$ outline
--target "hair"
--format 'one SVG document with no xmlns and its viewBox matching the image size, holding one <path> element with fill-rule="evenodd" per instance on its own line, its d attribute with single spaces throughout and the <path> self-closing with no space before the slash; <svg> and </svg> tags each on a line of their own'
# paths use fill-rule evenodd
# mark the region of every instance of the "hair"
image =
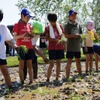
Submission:
<svg viewBox="0 0 100 100">
<path fill-rule="evenodd" d="M 47 18 L 49 21 L 50 22 L 51 21 L 56 22 L 57 20 L 57 15 L 54 13 L 49 13 L 47 17 Z"/>
<path fill-rule="evenodd" d="M 21 14 L 21 19 L 23 15 L 25 18 L 26 15 L 25 14 Z"/>
<path fill-rule="evenodd" d="M 3 18 L 3 13 L 1 9 L 0 11 L 0 22 L 1 22 Z"/>
</svg>

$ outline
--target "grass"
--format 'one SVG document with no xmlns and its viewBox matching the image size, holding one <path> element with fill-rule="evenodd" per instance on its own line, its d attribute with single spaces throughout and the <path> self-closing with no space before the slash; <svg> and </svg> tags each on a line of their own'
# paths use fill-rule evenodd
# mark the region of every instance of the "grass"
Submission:
<svg viewBox="0 0 100 100">
<path fill-rule="evenodd" d="M 14 57 L 10 56 L 8 57 L 7 58 L 7 66 L 13 67 L 18 66 L 18 57 L 16 56 L 12 56 Z"/>
</svg>

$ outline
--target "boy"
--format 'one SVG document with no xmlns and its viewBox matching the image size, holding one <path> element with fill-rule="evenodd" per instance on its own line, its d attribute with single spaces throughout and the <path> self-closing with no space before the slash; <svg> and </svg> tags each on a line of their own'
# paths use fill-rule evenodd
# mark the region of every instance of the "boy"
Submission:
<svg viewBox="0 0 100 100">
<path fill-rule="evenodd" d="M 67 39 L 67 51 L 66 56 L 67 60 L 66 69 L 66 79 L 68 79 L 70 74 L 70 68 L 72 63 L 72 59 L 75 57 L 76 66 L 79 74 L 79 75 L 83 74 L 81 72 L 81 65 L 80 61 L 81 53 L 81 41 L 80 34 L 82 33 L 81 29 L 76 21 L 76 17 L 78 13 L 74 10 L 69 10 L 68 15 L 68 23 L 66 24 L 64 28 L 65 32 L 65 36 Z"/>
<path fill-rule="evenodd" d="M 9 73 L 7 67 L 6 54 L 6 49 L 5 42 L 6 42 L 14 48 L 16 48 L 18 47 L 11 42 L 11 41 L 13 38 L 10 32 L 6 26 L 2 24 L 0 24 L 0 69 L 5 79 L 6 84 L 9 89 L 11 88 L 11 79 L 9 75 Z M 3 18 L 3 13 L 1 9 L 0 11 L 0 22 L 1 22 Z"/>
<path fill-rule="evenodd" d="M 50 60 L 49 63 L 49 67 L 47 71 L 47 82 L 51 81 L 50 80 L 51 73 L 52 69 L 54 66 L 54 61 L 56 61 L 56 79 L 57 81 L 59 77 L 60 69 L 61 59 L 64 58 L 64 44 L 63 43 L 59 43 L 59 39 L 60 41 L 62 34 L 63 36 L 64 31 L 62 27 L 62 26 L 57 23 L 57 15 L 54 13 L 49 13 L 47 17 L 49 22 L 49 26 L 48 24 L 46 28 L 45 27 L 45 32 L 48 43 L 48 47 L 49 59 Z"/>
<path fill-rule="evenodd" d="M 32 34 L 31 33 L 32 29 L 30 25 L 29 26 L 28 22 L 32 16 L 30 15 L 30 11 L 28 9 L 24 8 L 23 10 L 22 8 L 21 14 L 21 18 L 18 23 L 15 24 L 13 29 L 14 35 L 14 37 L 18 46 L 25 45 L 28 50 L 27 54 L 25 56 L 21 55 L 20 56 L 21 59 L 19 59 L 19 74 L 22 85 L 24 84 L 24 75 L 23 71 L 24 65 L 24 61 L 28 62 L 26 63 L 28 68 L 29 76 L 29 80 L 30 80 L 29 84 L 33 82 L 33 73 L 32 69 L 33 71 L 32 66 L 32 60 L 33 56 L 32 52 L 33 54 L 33 49 L 31 39 L 30 35 L 31 37 Z"/>
</svg>

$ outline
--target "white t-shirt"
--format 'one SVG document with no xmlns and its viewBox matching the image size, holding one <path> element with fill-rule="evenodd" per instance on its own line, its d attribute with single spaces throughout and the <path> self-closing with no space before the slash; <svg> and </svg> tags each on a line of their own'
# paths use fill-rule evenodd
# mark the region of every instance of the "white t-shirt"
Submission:
<svg viewBox="0 0 100 100">
<path fill-rule="evenodd" d="M 6 59 L 6 50 L 5 41 L 7 41 L 13 39 L 13 38 L 9 30 L 5 25 L 1 24 L 0 25 L 0 59 Z"/>
<path fill-rule="evenodd" d="M 41 35 L 35 35 L 34 38 L 31 39 L 33 47 L 35 45 L 36 45 L 37 42 L 40 36 Z"/>
</svg>

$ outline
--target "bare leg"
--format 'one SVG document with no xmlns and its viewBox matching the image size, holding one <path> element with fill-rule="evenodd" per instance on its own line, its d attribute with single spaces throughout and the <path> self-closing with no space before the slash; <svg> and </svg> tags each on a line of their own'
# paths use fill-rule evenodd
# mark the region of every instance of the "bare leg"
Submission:
<svg viewBox="0 0 100 100">
<path fill-rule="evenodd" d="M 11 79 L 6 65 L 2 65 L 0 68 L 5 80 L 5 82 L 8 88 L 9 87 L 11 86 Z"/>
<path fill-rule="evenodd" d="M 93 63 L 93 54 L 90 54 L 90 61 L 89 65 L 90 69 L 90 73 L 92 71 Z"/>
<path fill-rule="evenodd" d="M 97 53 L 94 53 L 95 59 L 95 63 L 96 71 L 98 71 L 98 65 L 99 57 Z"/>
<path fill-rule="evenodd" d="M 20 60 L 19 63 L 19 75 L 22 85 L 24 82 L 24 75 L 23 71 L 24 65 L 24 60 Z"/>
<path fill-rule="evenodd" d="M 90 59 L 89 54 L 86 54 L 86 63 L 85 61 L 86 67 L 86 74 L 88 71 L 88 66 Z"/>
<path fill-rule="evenodd" d="M 70 73 L 70 69 L 72 61 L 72 59 L 68 59 L 66 67 L 66 78 L 69 78 Z"/>
<path fill-rule="evenodd" d="M 47 74 L 47 81 L 49 81 L 51 75 L 52 69 L 54 65 L 54 60 L 50 60 L 49 63 L 50 61 L 49 69 L 48 67 Z"/>
<path fill-rule="evenodd" d="M 56 60 L 56 78 L 58 81 L 60 70 L 61 60 Z"/>
<path fill-rule="evenodd" d="M 33 71 L 32 64 L 32 60 L 27 60 L 27 64 L 29 76 L 30 82 L 31 84 L 33 81 Z"/>
<path fill-rule="evenodd" d="M 77 69 L 80 76 L 82 74 L 81 67 L 80 58 L 75 58 L 76 64 Z"/>
</svg>

